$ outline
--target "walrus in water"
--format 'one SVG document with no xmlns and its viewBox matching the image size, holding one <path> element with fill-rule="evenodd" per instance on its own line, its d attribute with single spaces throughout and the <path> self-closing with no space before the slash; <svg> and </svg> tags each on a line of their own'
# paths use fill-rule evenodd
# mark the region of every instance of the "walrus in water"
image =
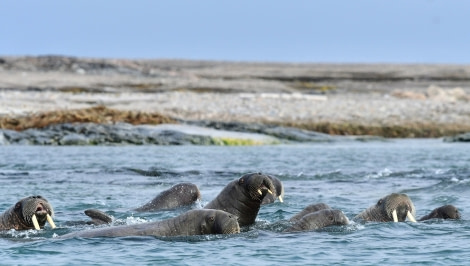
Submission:
<svg viewBox="0 0 470 266">
<path fill-rule="evenodd" d="M 220 210 L 204 209 L 198 209 L 196 210 L 191 210 L 176 217 L 160 221 L 129 225 L 115 226 L 103 228 L 99 228 L 65 234 L 59 238 L 65 238 L 80 237 L 84 238 L 97 237 L 113 237 L 136 236 L 188 236 L 195 235 L 218 234 L 234 234 L 240 232 L 240 228 L 235 215 Z"/>
<path fill-rule="evenodd" d="M 403 222 L 407 218 L 412 222 L 416 222 L 415 217 L 415 209 L 414 205 L 411 200 L 406 194 L 393 193 L 381 199 L 374 205 L 363 211 L 354 217 L 353 220 L 371 221 L 380 222 Z"/>
<path fill-rule="evenodd" d="M 313 204 L 309 205 L 306 207 L 300 212 L 289 219 L 290 222 L 295 222 L 299 221 L 302 217 L 308 214 L 321 210 L 328 209 L 332 209 L 327 204 L 323 203 L 316 203 L 318 204 Z"/>
<path fill-rule="evenodd" d="M 349 224 L 349 220 L 344 214 L 341 210 L 329 209 L 322 209 L 305 215 L 301 218 L 293 223 L 292 226 L 284 230 L 284 232 L 288 232 L 307 231 L 320 229 L 328 226 L 339 225 L 345 225 Z"/>
<path fill-rule="evenodd" d="M 46 199 L 41 196 L 30 196 L 20 200 L 13 206 L 4 212 L 0 216 L 0 230 L 7 230 L 11 229 L 20 230 L 34 229 L 39 230 L 45 226 L 46 220 L 52 228 L 56 227 L 52 218 L 53 214 L 53 208 Z"/>
<path fill-rule="evenodd" d="M 444 205 L 433 210 L 427 215 L 426 215 L 422 217 L 417 221 L 422 221 L 435 218 L 438 219 L 459 219 L 461 218 L 460 214 L 458 210 L 455 206 L 451 205 Z"/>
<path fill-rule="evenodd" d="M 185 206 L 190 205 L 197 201 L 201 199 L 201 194 L 198 188 L 195 184 L 189 183 L 181 183 L 176 185 L 175 185 L 169 189 L 164 191 L 157 195 L 154 199 L 142 206 L 133 210 L 140 212 L 151 212 L 155 211 L 168 209 L 172 209 Z"/>
<path fill-rule="evenodd" d="M 267 194 L 263 199 L 261 205 L 273 203 L 277 197 L 281 203 L 283 202 L 284 192 L 284 188 L 282 182 L 277 178 L 271 175 L 268 175 L 268 176 L 271 180 L 275 188 L 275 192 L 272 193 L 274 194 Z"/>
<path fill-rule="evenodd" d="M 231 182 L 219 193 L 217 197 L 207 204 L 204 208 L 207 209 L 216 209 L 226 211 L 239 217 L 239 222 L 240 226 L 250 225 L 254 223 L 260 208 L 262 200 L 268 193 L 272 195 L 275 188 L 270 178 L 266 175 L 259 173 L 250 173 L 244 175 L 237 180 Z"/>
</svg>

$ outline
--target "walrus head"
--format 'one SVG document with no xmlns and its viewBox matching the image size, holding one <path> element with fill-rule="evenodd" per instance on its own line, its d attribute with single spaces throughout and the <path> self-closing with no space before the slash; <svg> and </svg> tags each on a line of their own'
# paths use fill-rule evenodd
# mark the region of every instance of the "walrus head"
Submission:
<svg viewBox="0 0 470 266">
<path fill-rule="evenodd" d="M 379 199 L 376 205 L 387 217 L 386 218 L 390 221 L 398 222 L 402 222 L 406 220 L 407 217 L 411 222 L 416 222 L 415 217 L 415 209 L 414 205 L 411 200 L 406 194 L 393 193 L 383 198 Z"/>
<path fill-rule="evenodd" d="M 231 234 L 240 233 L 240 229 L 237 216 L 227 212 L 220 210 L 207 210 L 207 214 L 205 216 L 204 221 L 201 226 L 201 232 L 208 234 Z"/>
<path fill-rule="evenodd" d="M 445 205 L 440 207 L 439 207 L 430 212 L 429 214 L 419 219 L 419 221 L 422 221 L 435 218 L 442 219 L 461 219 L 460 213 L 456 207 L 452 205 Z"/>
<path fill-rule="evenodd" d="M 238 181 L 238 185 L 244 187 L 249 196 L 252 200 L 261 202 L 268 193 L 273 195 L 273 191 L 276 192 L 276 190 L 271 179 L 266 175 L 259 173 L 249 173 L 251 174 L 246 174 L 241 177 Z"/>
<path fill-rule="evenodd" d="M 284 188 L 282 183 L 277 177 L 270 175 L 268 175 L 272 182 L 275 187 L 275 192 L 273 191 L 274 194 L 269 194 L 265 196 L 262 202 L 262 204 L 266 204 L 273 203 L 277 197 L 281 203 L 283 202 L 284 192 Z"/>
<path fill-rule="evenodd" d="M 461 219 L 460 213 L 456 207 L 452 205 L 444 205 L 434 210 L 437 212 L 436 217 L 444 219 Z"/>
<path fill-rule="evenodd" d="M 38 230 L 45 225 L 47 220 L 52 228 L 56 227 L 52 219 L 53 213 L 53 208 L 46 199 L 39 195 L 37 196 L 32 196 L 24 198 L 17 202 L 15 206 L 15 212 L 19 214 L 26 228 L 33 228 Z"/>
</svg>

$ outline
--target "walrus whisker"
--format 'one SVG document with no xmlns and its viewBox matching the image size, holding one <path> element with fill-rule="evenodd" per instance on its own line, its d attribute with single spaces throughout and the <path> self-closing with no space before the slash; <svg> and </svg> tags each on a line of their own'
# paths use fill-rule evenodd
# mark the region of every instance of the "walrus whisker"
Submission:
<svg viewBox="0 0 470 266">
<path fill-rule="evenodd" d="M 40 230 L 40 228 L 37 218 L 35 214 L 33 214 L 31 218 L 33 225 L 36 230 Z"/>
<path fill-rule="evenodd" d="M 394 222 L 398 222 L 397 212 L 395 208 L 392 213 L 393 220 Z"/>
<path fill-rule="evenodd" d="M 52 229 L 56 228 L 56 226 L 52 218 L 48 213 L 46 216 L 46 218 Z"/>
<path fill-rule="evenodd" d="M 408 219 L 412 222 L 416 222 L 415 223 L 417 222 L 410 211 L 408 211 L 407 214 Z"/>
</svg>

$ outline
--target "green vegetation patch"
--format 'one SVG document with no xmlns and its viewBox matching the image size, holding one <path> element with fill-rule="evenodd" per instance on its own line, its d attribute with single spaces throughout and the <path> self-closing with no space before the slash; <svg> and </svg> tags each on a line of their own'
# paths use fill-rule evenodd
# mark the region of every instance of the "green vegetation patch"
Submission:
<svg viewBox="0 0 470 266">
<path fill-rule="evenodd" d="M 242 138 L 237 138 L 219 137 L 215 137 L 217 138 L 213 138 L 214 145 L 227 146 L 252 146 L 265 145 L 278 144 L 281 142 L 274 140 L 266 140 L 266 141 L 250 139 Z"/>
</svg>

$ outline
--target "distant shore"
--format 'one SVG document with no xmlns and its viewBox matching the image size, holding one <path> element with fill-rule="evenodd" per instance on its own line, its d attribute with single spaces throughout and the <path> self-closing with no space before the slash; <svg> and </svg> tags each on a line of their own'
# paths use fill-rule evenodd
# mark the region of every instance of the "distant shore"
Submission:
<svg viewBox="0 0 470 266">
<path fill-rule="evenodd" d="M 5 57 L 0 57 L 0 128 L 22 130 L 56 123 L 83 122 L 73 116 L 58 121 L 57 115 L 66 111 L 79 113 L 93 107 L 102 106 L 118 112 L 130 114 L 124 121 L 121 115 L 112 116 L 96 122 L 103 123 L 124 122 L 134 124 L 158 124 L 162 121 L 141 118 L 159 116 L 164 117 L 163 121 L 208 121 L 231 122 L 289 126 L 337 135 L 371 135 L 387 137 L 440 137 L 470 132 L 470 65 L 318 64 L 254 63 L 170 60 L 139 60 L 93 59 L 55 56 L 27 57 Z M 39 117 L 43 120 L 40 125 L 31 122 Z M 97 120 L 90 117 L 85 122 Z M 98 114 L 85 114 L 91 116 Z"/>
</svg>

